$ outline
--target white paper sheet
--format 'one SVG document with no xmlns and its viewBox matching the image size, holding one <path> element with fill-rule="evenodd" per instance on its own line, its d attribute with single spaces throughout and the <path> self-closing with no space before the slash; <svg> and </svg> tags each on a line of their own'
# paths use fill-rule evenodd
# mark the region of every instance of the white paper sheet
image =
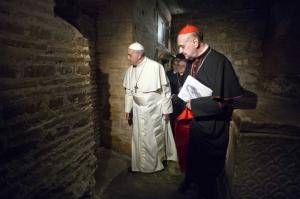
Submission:
<svg viewBox="0 0 300 199">
<path fill-rule="evenodd" d="M 178 95 L 178 97 L 182 99 L 183 101 L 187 101 L 193 99 L 201 97 L 205 97 L 213 95 L 212 94 L 212 90 L 208 87 L 201 83 L 193 77 L 189 75 L 186 80 L 181 89 Z"/>
</svg>

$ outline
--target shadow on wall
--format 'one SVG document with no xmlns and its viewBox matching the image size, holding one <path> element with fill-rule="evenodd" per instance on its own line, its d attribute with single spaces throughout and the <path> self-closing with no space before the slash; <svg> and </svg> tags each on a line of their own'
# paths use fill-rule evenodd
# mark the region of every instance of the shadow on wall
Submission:
<svg viewBox="0 0 300 199">
<path fill-rule="evenodd" d="M 97 34 L 96 23 L 97 17 L 91 13 L 87 13 L 82 9 L 83 7 L 79 1 L 66 0 L 64 1 L 59 0 L 55 0 L 55 4 L 54 11 L 56 15 L 60 17 L 72 25 L 88 40 L 89 46 L 90 61 L 89 65 L 90 65 L 91 90 L 89 94 L 91 98 L 93 105 L 93 120 L 94 134 L 96 145 L 95 153 L 99 160 L 99 147 L 103 145 L 110 148 L 112 143 L 111 132 L 110 110 L 109 97 L 109 93 L 108 74 L 103 73 L 101 70 L 101 60 L 99 60 L 99 55 L 97 47 Z"/>
</svg>

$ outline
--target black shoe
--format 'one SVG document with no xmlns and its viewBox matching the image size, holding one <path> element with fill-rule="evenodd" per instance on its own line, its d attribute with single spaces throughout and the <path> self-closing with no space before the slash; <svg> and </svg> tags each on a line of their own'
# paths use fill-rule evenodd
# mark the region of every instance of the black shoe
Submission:
<svg viewBox="0 0 300 199">
<path fill-rule="evenodd" d="M 168 165 L 168 161 L 167 160 L 163 160 L 162 163 L 164 167 L 167 167 Z"/>
<path fill-rule="evenodd" d="M 177 189 L 179 192 L 184 193 L 188 190 L 191 183 L 191 181 L 186 179 L 184 179 L 180 184 Z"/>
</svg>

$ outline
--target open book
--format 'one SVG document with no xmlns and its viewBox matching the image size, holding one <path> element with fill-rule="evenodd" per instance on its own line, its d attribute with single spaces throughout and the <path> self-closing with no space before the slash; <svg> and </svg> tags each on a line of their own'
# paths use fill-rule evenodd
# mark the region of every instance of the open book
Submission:
<svg viewBox="0 0 300 199">
<path fill-rule="evenodd" d="M 178 97 L 182 99 L 183 101 L 187 101 L 193 99 L 201 97 L 205 97 L 210 96 L 212 95 L 212 91 L 211 89 L 200 82 L 193 77 L 189 75 L 186 80 L 181 89 L 178 95 Z"/>
</svg>

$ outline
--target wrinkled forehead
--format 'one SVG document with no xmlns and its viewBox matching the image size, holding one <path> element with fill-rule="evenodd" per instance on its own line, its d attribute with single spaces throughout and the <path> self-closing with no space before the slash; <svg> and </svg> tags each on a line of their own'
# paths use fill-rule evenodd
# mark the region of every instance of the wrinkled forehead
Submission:
<svg viewBox="0 0 300 199">
<path fill-rule="evenodd" d="M 144 51 L 137 50 L 133 50 L 128 48 L 128 55 L 129 53 L 132 54 L 142 54 L 143 52 Z"/>
<path fill-rule="evenodd" d="M 182 42 L 180 43 L 188 41 L 192 36 L 192 34 L 190 33 L 186 33 L 188 34 L 182 34 L 178 35 L 177 39 L 177 43 L 179 43 Z"/>
<path fill-rule="evenodd" d="M 134 55 L 139 54 L 139 51 L 131 50 L 133 49 L 128 49 L 128 55 Z"/>
</svg>

